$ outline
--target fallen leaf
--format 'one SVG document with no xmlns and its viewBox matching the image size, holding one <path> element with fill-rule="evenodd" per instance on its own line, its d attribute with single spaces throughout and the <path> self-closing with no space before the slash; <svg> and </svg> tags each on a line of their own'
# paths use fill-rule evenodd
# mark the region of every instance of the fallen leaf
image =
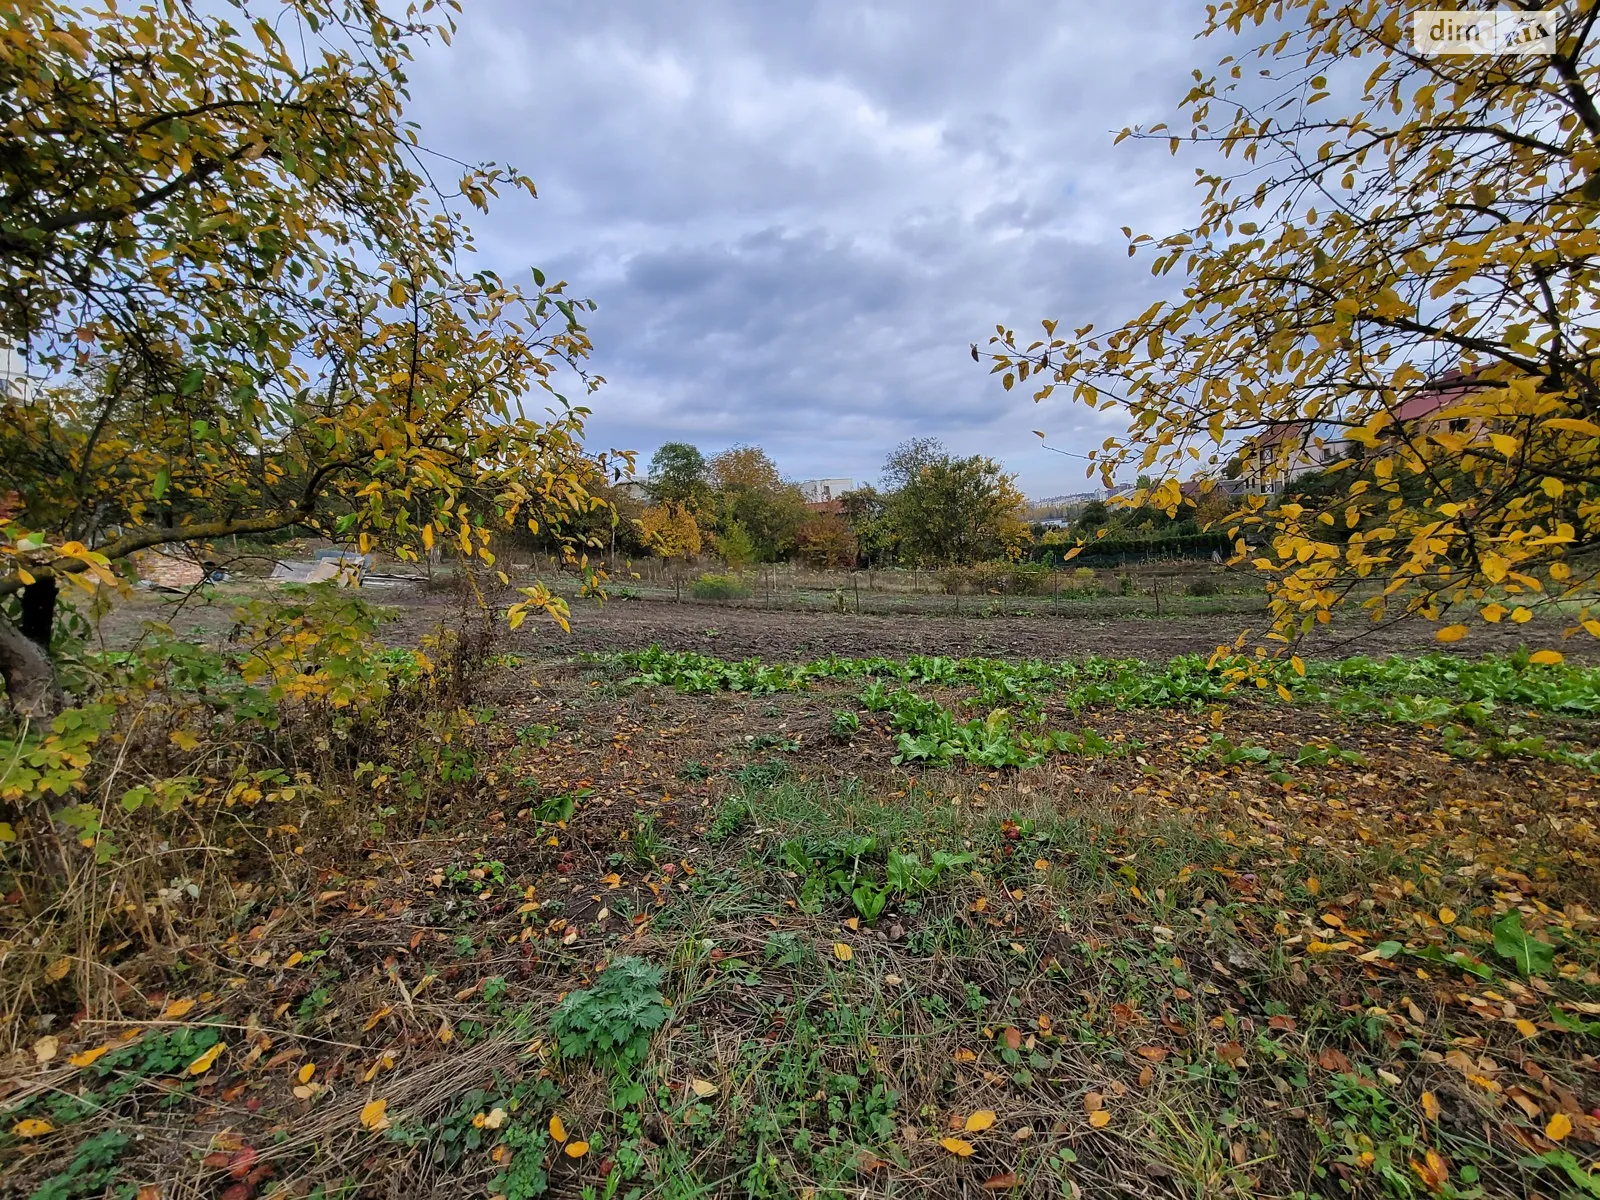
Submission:
<svg viewBox="0 0 1600 1200">
<path fill-rule="evenodd" d="M 691 1083 L 691 1089 L 696 1096 L 703 1099 L 715 1096 L 719 1090 L 718 1085 L 704 1079 L 694 1079 Z"/>
<path fill-rule="evenodd" d="M 363 1032 L 371 1031 L 380 1022 L 392 1013 L 392 1006 L 385 1005 L 370 1016 L 364 1024 L 363 1028 Z"/>
<path fill-rule="evenodd" d="M 59 1051 L 59 1039 L 52 1035 L 47 1035 L 38 1039 L 33 1045 L 32 1049 L 37 1062 L 42 1065 L 53 1059 Z"/>
<path fill-rule="evenodd" d="M 1318 1052 L 1317 1061 L 1322 1068 L 1331 1072 L 1348 1073 L 1352 1070 L 1352 1064 L 1348 1057 L 1338 1050 L 1331 1047 L 1324 1047 Z"/>
<path fill-rule="evenodd" d="M 55 1127 L 48 1121 L 36 1118 L 29 1118 L 20 1121 L 14 1125 L 11 1131 L 13 1135 L 19 1138 L 33 1138 L 45 1135 L 53 1131 Z"/>
<path fill-rule="evenodd" d="M 1007 1047 L 1014 1051 L 1020 1049 L 1022 1041 L 1022 1036 L 1020 1030 L 1013 1026 L 1007 1026 L 1003 1032 L 1003 1036 Z"/>
<path fill-rule="evenodd" d="M 852 960 L 853 956 L 853 950 L 849 945 L 841 942 L 836 942 L 833 947 L 834 956 L 840 961 L 847 962 Z"/>
<path fill-rule="evenodd" d="M 969 1157 L 975 1153 L 975 1149 L 971 1143 L 962 1139 L 953 1137 L 945 1137 L 940 1140 L 940 1145 L 949 1152 L 963 1158 Z"/>
<path fill-rule="evenodd" d="M 56 960 L 47 967 L 44 973 L 46 980 L 50 982 L 56 982 L 64 978 L 71 968 L 72 961 L 70 957 L 63 957 Z"/>
<path fill-rule="evenodd" d="M 1438 1192 L 1448 1180 L 1448 1168 L 1442 1157 L 1431 1148 L 1426 1151 L 1423 1163 L 1412 1158 L 1410 1165 L 1429 1191 Z"/>
<path fill-rule="evenodd" d="M 1528 1038 L 1532 1038 L 1536 1036 L 1538 1031 L 1536 1026 L 1530 1021 L 1525 1018 L 1519 1018 L 1514 1021 L 1514 1025 L 1523 1036 Z"/>
<path fill-rule="evenodd" d="M 1169 1052 L 1166 1048 L 1150 1045 L 1136 1048 L 1136 1053 L 1152 1063 L 1162 1063 L 1168 1058 Z"/>
<path fill-rule="evenodd" d="M 889 974 L 884 977 L 884 984 L 892 987 L 900 985 L 902 981 L 901 977 L 895 974 Z"/>
<path fill-rule="evenodd" d="M 389 1123 L 386 1115 L 387 1105 L 387 1099 L 377 1099 L 369 1102 L 363 1107 L 360 1113 L 360 1124 L 365 1128 L 374 1132 L 378 1132 L 387 1127 Z"/>
<path fill-rule="evenodd" d="M 1564 1113 L 1558 1112 L 1551 1117 L 1545 1128 L 1545 1135 L 1552 1141 L 1559 1142 L 1563 1140 L 1571 1133 L 1573 1126 L 1571 1119 Z"/>
<path fill-rule="evenodd" d="M 1097 1091 L 1090 1091 L 1084 1096 L 1083 1103 L 1086 1111 L 1092 1113 L 1103 1110 L 1105 1102 L 1103 1093 Z"/>
<path fill-rule="evenodd" d="M 177 1020 L 185 1016 L 195 1007 L 196 1001 L 189 998 L 173 999 L 166 1005 L 161 1014 L 163 1019 Z"/>
<path fill-rule="evenodd" d="M 570 1158 L 580 1158 L 588 1152 L 589 1144 L 582 1140 L 577 1140 L 566 1143 L 563 1148 L 563 1152 Z"/>
<path fill-rule="evenodd" d="M 994 1191 L 1002 1191 L 1014 1189 L 1021 1184 L 1017 1173 L 1013 1171 L 993 1176 L 985 1180 L 982 1185 L 984 1189 Z"/>
<path fill-rule="evenodd" d="M 482 1127 L 492 1130 L 499 1130 L 505 1123 L 507 1116 L 505 1109 L 497 1107 L 488 1112 Z"/>
<path fill-rule="evenodd" d="M 559 1115 L 552 1115 L 549 1121 L 549 1132 L 553 1140 L 559 1144 L 567 1141 L 568 1134 Z"/>
<path fill-rule="evenodd" d="M 1109 1110 L 1101 1109 L 1090 1113 L 1089 1118 L 1091 1126 L 1098 1128 L 1103 1128 L 1110 1124 L 1111 1120 L 1111 1114 Z"/>
<path fill-rule="evenodd" d="M 965 1048 L 959 1048 L 954 1055 L 954 1060 L 958 1063 L 969 1063 L 976 1062 L 978 1057 L 975 1051 Z"/>
<path fill-rule="evenodd" d="M 71 1056 L 68 1061 L 73 1066 L 81 1069 L 90 1066 L 102 1056 L 114 1048 L 115 1044 L 106 1044 Z"/>
<path fill-rule="evenodd" d="M 1421 1096 L 1422 1107 L 1426 1119 L 1436 1122 L 1441 1112 L 1441 1108 L 1435 1095 L 1432 1091 L 1424 1091 Z"/>
<path fill-rule="evenodd" d="M 497 1165 L 503 1166 L 510 1161 L 512 1154 L 511 1148 L 502 1142 L 493 1148 L 490 1155 L 491 1161 Z"/>
<path fill-rule="evenodd" d="M 224 1043 L 219 1041 L 192 1061 L 187 1068 L 187 1074 L 192 1075 L 199 1075 L 205 1073 L 215 1062 L 225 1048 Z"/>
<path fill-rule="evenodd" d="M 1446 906 L 1439 909 L 1438 914 L 1438 919 L 1440 923 L 1447 926 L 1454 924 L 1457 918 L 1457 913 L 1452 909 Z"/>
<path fill-rule="evenodd" d="M 162 1195 L 158 1186 L 153 1184 L 147 1184 L 140 1187 L 135 1197 L 135 1200 L 162 1200 Z"/>
<path fill-rule="evenodd" d="M 296 1077 L 299 1083 L 303 1084 L 309 1082 L 316 1071 L 316 1067 L 315 1063 L 308 1062 L 301 1066 L 296 1073 Z"/>
<path fill-rule="evenodd" d="M 996 1123 L 997 1115 L 993 1110 L 979 1110 L 967 1117 L 964 1123 L 964 1131 L 971 1133 L 981 1132 L 989 1129 Z"/>
</svg>

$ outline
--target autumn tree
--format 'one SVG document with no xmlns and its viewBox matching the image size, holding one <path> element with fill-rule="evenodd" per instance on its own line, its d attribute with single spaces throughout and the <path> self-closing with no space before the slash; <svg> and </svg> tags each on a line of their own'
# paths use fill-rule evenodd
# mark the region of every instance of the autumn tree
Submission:
<svg viewBox="0 0 1600 1200">
<path fill-rule="evenodd" d="M 857 540 L 843 516 L 824 513 L 811 518 L 799 526 L 796 535 L 799 555 L 807 564 L 824 569 L 843 569 L 855 566 L 858 554 Z"/>
<path fill-rule="evenodd" d="M 888 503 L 889 517 L 895 527 L 900 554 L 907 561 L 930 565 L 967 564 L 1003 556 L 1014 556 L 1031 537 L 1024 517 L 1026 501 L 1015 485 L 1015 477 L 1004 472 L 995 460 L 979 455 L 960 457 L 950 454 L 937 439 L 917 438 L 898 446 L 885 462 L 884 479 L 894 489 Z"/>
<path fill-rule="evenodd" d="M 637 520 L 642 541 L 652 554 L 665 559 L 691 559 L 700 553 L 702 542 L 701 530 L 692 513 L 683 505 L 671 502 L 666 502 L 646 508 Z"/>
<path fill-rule="evenodd" d="M 1156 240 L 1128 231 L 1130 254 L 1153 253 L 1151 270 L 1183 279 L 1182 294 L 1102 333 L 1084 325 L 1066 336 L 1048 321 L 1032 342 L 1002 330 L 991 343 L 1006 388 L 1031 379 L 1039 400 L 1060 392 L 1092 408 L 1117 408 L 1128 417 L 1125 434 L 1095 453 L 1094 469 L 1109 483 L 1119 467 L 1153 472 L 1155 483 L 1136 499 L 1172 511 L 1180 504 L 1179 477 L 1193 470 L 1251 478 L 1258 471 L 1270 487 L 1269 446 L 1289 438 L 1327 458 L 1338 484 L 1292 502 L 1251 497 L 1239 518 L 1227 518 L 1242 554 L 1266 574 L 1280 637 L 1302 633 L 1354 600 L 1376 619 L 1410 614 L 1441 622 L 1439 640 L 1463 637 L 1471 621 L 1523 621 L 1573 601 L 1581 627 L 1600 637 L 1588 605 L 1600 559 L 1600 331 L 1595 326 L 1600 248 L 1600 105 L 1597 105 L 1596 0 L 1535 15 L 1555 24 L 1554 52 L 1430 57 L 1412 45 L 1412 15 L 1422 4 L 1353 0 L 1225 0 L 1210 10 L 1205 35 L 1244 35 L 1248 49 L 1222 58 L 1219 72 L 1198 72 L 1184 103 L 1187 131 L 1125 130 L 1123 136 L 1168 138 L 1175 154 L 1186 144 L 1210 147 L 1197 172 L 1201 213 L 1192 227 Z M 1245 556 L 1246 535 L 1264 544 Z"/>
<path fill-rule="evenodd" d="M 710 486 L 718 492 L 736 492 L 754 490 L 776 490 L 782 486 L 781 474 L 770 456 L 761 447 L 741 444 L 715 455 L 709 462 L 707 473 Z"/>
<path fill-rule="evenodd" d="M 451 30 L 428 0 L 398 16 L 365 0 L 251 0 L 88 11 L 67 0 L 32 0 L 0 18 L 0 332 L 26 362 L 34 382 L 0 399 L 0 489 L 19 498 L 0 521 L 0 598 L 20 596 L 37 642 L 0 617 L 0 667 L 13 707 L 47 713 L 60 699 L 40 642 L 47 642 L 56 586 L 117 584 L 120 560 L 147 547 L 298 528 L 414 554 L 442 537 L 487 562 L 491 530 L 519 524 L 539 532 L 595 506 L 583 483 L 597 473 L 581 446 L 585 413 L 556 390 L 564 372 L 585 392 L 598 382 L 580 370 L 590 347 L 577 304 L 535 270 L 530 291 L 472 265 L 473 243 L 460 214 L 507 190 L 535 191 L 526 175 L 488 163 L 442 180 L 405 119 L 405 68 L 416 44 Z M 562 612 L 564 604 L 537 586 L 514 609 Z"/>
</svg>

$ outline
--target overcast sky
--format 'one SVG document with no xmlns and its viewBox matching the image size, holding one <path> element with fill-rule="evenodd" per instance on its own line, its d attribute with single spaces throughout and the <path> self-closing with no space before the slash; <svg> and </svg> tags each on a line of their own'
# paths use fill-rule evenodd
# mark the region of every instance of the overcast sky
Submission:
<svg viewBox="0 0 1600 1200">
<path fill-rule="evenodd" d="M 474 224 L 484 258 L 508 277 L 536 264 L 600 306 L 589 322 L 606 386 L 593 398 L 592 444 L 638 449 L 642 466 L 662 441 L 689 440 L 710 453 L 740 441 L 765 446 L 788 477 L 876 479 L 886 453 L 904 438 L 933 434 L 958 451 L 1000 457 L 1032 497 L 1084 490 L 1084 463 L 1045 451 L 1031 430 L 1047 430 L 1051 444 L 1080 453 L 1112 431 L 1116 419 L 1003 390 L 968 354 L 1002 322 L 1029 332 L 1050 315 L 1068 327 L 1134 315 L 1175 280 L 1152 281 L 1146 257 L 1128 260 L 1121 225 L 1160 235 L 1190 221 L 1197 210 L 1193 157 L 1169 158 L 1164 145 L 1111 142 L 1122 126 L 1173 118 L 1192 68 L 1214 62 L 1225 48 L 1193 40 L 1203 13 L 1197 0 L 1131 0 L 1118 4 L 937 0 L 806 2 L 467 0 L 453 48 L 426 51 L 412 74 L 413 109 L 428 145 L 463 159 L 508 161 L 536 179 L 540 200 L 509 196 Z"/>
</svg>

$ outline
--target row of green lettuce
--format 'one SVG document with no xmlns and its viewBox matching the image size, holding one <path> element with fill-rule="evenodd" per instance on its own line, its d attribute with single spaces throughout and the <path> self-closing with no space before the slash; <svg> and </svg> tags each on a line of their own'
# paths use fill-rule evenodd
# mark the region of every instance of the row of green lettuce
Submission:
<svg viewBox="0 0 1600 1200">
<path fill-rule="evenodd" d="M 1600 771 L 1600 752 L 1558 744 L 1515 723 L 1527 711 L 1582 719 L 1600 712 L 1600 668 L 1536 664 L 1525 653 L 1470 660 L 1443 654 L 1303 663 L 1227 657 L 1179 656 L 1164 664 L 1094 657 L 1056 662 L 912 655 L 904 659 L 827 657 L 799 664 L 766 664 L 757 659 L 735 661 L 656 647 L 591 658 L 633 671 L 626 685 L 672 687 L 685 694 L 732 691 L 757 695 L 801 691 L 823 680 L 866 680 L 858 700 L 870 711 L 887 713 L 899 750 L 898 761 L 943 764 L 958 758 L 989 767 L 1032 765 L 1050 753 L 1113 754 L 1125 751 L 1088 730 L 1046 729 L 1044 705 L 1075 715 L 1089 708 L 1196 707 L 1223 700 L 1238 689 L 1243 667 L 1261 686 L 1249 689 L 1270 702 L 1280 697 L 1291 703 L 1328 704 L 1345 714 L 1442 728 L 1447 751 L 1463 757 L 1531 757 Z M 970 690 L 971 697 L 957 702 L 983 714 L 965 719 L 952 707 L 909 689 L 914 686 Z M 1276 767 L 1276 755 L 1259 760 Z"/>
</svg>

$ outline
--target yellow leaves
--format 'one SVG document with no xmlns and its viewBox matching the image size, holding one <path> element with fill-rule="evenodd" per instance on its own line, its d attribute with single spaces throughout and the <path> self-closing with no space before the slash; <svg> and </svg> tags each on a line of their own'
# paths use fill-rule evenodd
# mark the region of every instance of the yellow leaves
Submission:
<svg viewBox="0 0 1600 1200">
<path fill-rule="evenodd" d="M 1564 1113 L 1558 1112 L 1549 1119 L 1545 1127 L 1545 1134 L 1551 1141 L 1558 1142 L 1562 1141 L 1571 1133 L 1573 1126 L 1571 1119 Z"/>
<path fill-rule="evenodd" d="M 836 942 L 833 947 L 833 953 L 836 959 L 842 962 L 850 962 L 853 958 L 853 950 L 848 944 L 841 942 Z"/>
<path fill-rule="evenodd" d="M 1553 418 L 1542 423 L 1544 428 L 1565 432 L 1570 432 L 1592 437 L 1600 437 L 1600 425 L 1588 420 L 1567 418 Z"/>
<path fill-rule="evenodd" d="M 190 752 L 199 747 L 201 741 L 194 734 L 186 730 L 174 730 L 169 735 L 169 740 L 173 745 L 186 752 Z"/>
<path fill-rule="evenodd" d="M 1514 623 L 1520 624 L 1525 623 L 1532 619 L 1533 615 L 1532 611 L 1524 606 L 1518 606 L 1511 612 L 1511 618 Z"/>
<path fill-rule="evenodd" d="M 1515 458 L 1521 448 L 1520 440 L 1507 434 L 1497 433 L 1490 433 L 1490 444 L 1495 452 L 1507 459 Z"/>
<path fill-rule="evenodd" d="M 964 1131 L 970 1133 L 983 1132 L 993 1127 L 997 1119 L 997 1114 L 991 1110 L 979 1110 L 968 1116 L 964 1123 Z"/>
<path fill-rule="evenodd" d="M 12 1127 L 11 1133 L 18 1138 L 28 1139 L 40 1137 L 52 1132 L 55 1128 L 51 1122 L 37 1118 L 28 1118 L 20 1121 Z"/>
<path fill-rule="evenodd" d="M 295 1076 L 298 1082 L 302 1084 L 308 1083 L 312 1078 L 316 1070 L 316 1064 L 309 1062 L 302 1065 L 297 1071 Z"/>
<path fill-rule="evenodd" d="M 192 1076 L 198 1076 L 208 1071 L 225 1049 L 225 1044 L 219 1041 L 188 1064 L 187 1073 Z"/>
<path fill-rule="evenodd" d="M 575 1159 L 583 1157 L 589 1151 L 589 1142 L 582 1140 L 574 1140 L 566 1143 L 563 1147 L 564 1154 L 570 1158 Z"/>
<path fill-rule="evenodd" d="M 161 1013 L 161 1018 L 165 1020 L 180 1020 L 195 1008 L 196 1000 L 189 998 L 181 998 L 168 1001 Z"/>
<path fill-rule="evenodd" d="M 951 1136 L 947 1136 L 940 1139 L 940 1145 L 948 1152 L 962 1158 L 970 1157 L 976 1152 L 974 1147 L 969 1141 Z"/>
<path fill-rule="evenodd" d="M 1095 1128 L 1103 1128 L 1111 1124 L 1112 1116 L 1109 1110 L 1102 1108 L 1090 1113 L 1089 1118 L 1090 1125 Z"/>
<path fill-rule="evenodd" d="M 1532 1038 L 1536 1037 L 1538 1033 L 1538 1029 L 1532 1022 L 1525 1018 L 1518 1018 L 1513 1021 L 1515 1027 L 1525 1038 Z"/>
<path fill-rule="evenodd" d="M 1441 1107 L 1433 1091 L 1429 1090 L 1422 1093 L 1421 1100 L 1424 1116 L 1428 1121 L 1437 1121 L 1441 1113 Z"/>
<path fill-rule="evenodd" d="M 364 1105 L 360 1112 L 359 1119 L 362 1127 L 372 1132 L 379 1132 L 388 1127 L 387 1108 L 389 1102 L 385 1099 L 375 1099 Z"/>
<path fill-rule="evenodd" d="M 1467 626 L 1460 624 L 1454 624 L 1440 629 L 1434 635 L 1436 641 L 1443 643 L 1451 643 L 1461 640 L 1468 632 Z"/>
<path fill-rule="evenodd" d="M 1480 614 L 1485 621 L 1491 623 L 1498 623 L 1510 610 L 1497 603 L 1491 603 L 1480 610 Z"/>
<path fill-rule="evenodd" d="M 696 1078 L 691 1081 L 690 1088 L 697 1098 L 706 1099 L 717 1095 L 720 1089 L 716 1084 L 706 1080 Z"/>
<path fill-rule="evenodd" d="M 1533 653 L 1530 657 L 1530 662 L 1542 665 L 1559 665 L 1565 660 L 1562 652 L 1551 649 L 1543 649 Z"/>
<path fill-rule="evenodd" d="M 553 1140 L 559 1144 L 567 1141 L 569 1135 L 559 1115 L 552 1114 L 548 1124 L 549 1133 Z"/>
<path fill-rule="evenodd" d="M 44 972 L 44 978 L 49 982 L 57 982 L 64 978 L 71 968 L 72 961 L 70 957 L 61 957 L 51 963 Z"/>
<path fill-rule="evenodd" d="M 1447 926 L 1453 924 L 1457 918 L 1457 913 L 1447 906 L 1439 908 L 1438 915 L 1438 919 L 1440 923 Z"/>
</svg>

